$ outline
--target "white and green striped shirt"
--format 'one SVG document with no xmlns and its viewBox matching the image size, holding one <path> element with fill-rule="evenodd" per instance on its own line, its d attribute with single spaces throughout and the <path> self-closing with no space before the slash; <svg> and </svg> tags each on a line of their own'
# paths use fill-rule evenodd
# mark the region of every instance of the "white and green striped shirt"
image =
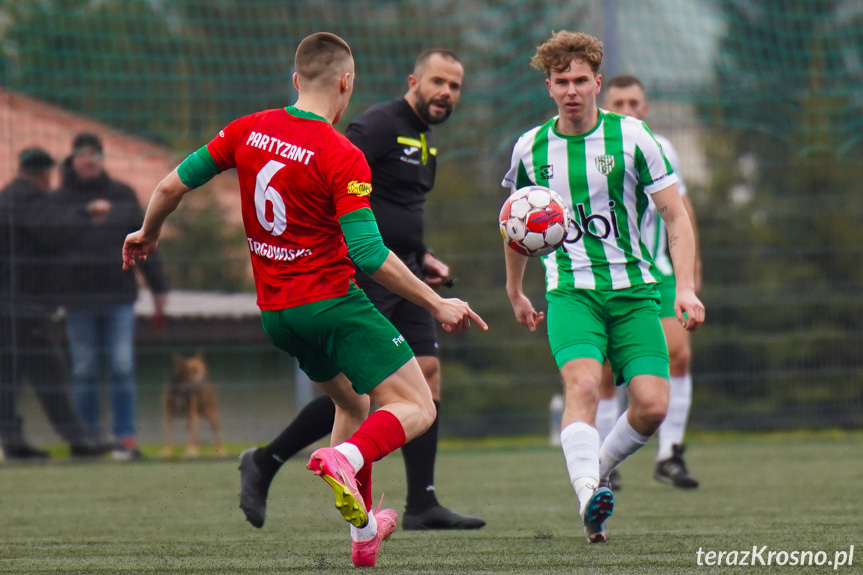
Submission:
<svg viewBox="0 0 863 575">
<path fill-rule="evenodd" d="M 664 220 L 660 217 L 652 199 L 649 203 L 648 210 L 643 219 L 641 230 L 642 239 L 654 260 L 655 266 L 663 276 L 672 276 L 674 270 L 668 249 L 667 236 L 667 231 Z M 671 165 L 674 172 L 678 177 L 677 187 L 681 196 L 685 196 L 688 191 L 679 169 L 679 160 L 676 150 L 668 139 L 658 134 L 654 134 L 655 139 L 660 145 L 665 156 Z"/>
<path fill-rule="evenodd" d="M 600 110 L 599 122 L 589 133 L 576 136 L 561 135 L 555 129 L 556 117 L 522 135 L 515 145 L 510 168 L 501 184 L 513 190 L 534 184 L 549 187 L 558 193 L 568 205 L 572 218 L 566 241 L 558 250 L 544 257 L 547 290 L 574 288 L 612 290 L 656 282 L 651 254 L 641 239 L 641 227 L 649 202 L 648 196 L 677 182 L 677 178 L 647 126 L 641 120 Z"/>
</svg>

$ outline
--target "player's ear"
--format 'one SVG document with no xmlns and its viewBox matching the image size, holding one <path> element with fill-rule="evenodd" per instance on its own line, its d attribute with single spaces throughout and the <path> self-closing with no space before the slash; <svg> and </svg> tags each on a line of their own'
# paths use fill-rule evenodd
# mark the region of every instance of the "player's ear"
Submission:
<svg viewBox="0 0 863 575">
<path fill-rule="evenodd" d="M 412 74 L 408 76 L 408 83 L 409 91 L 410 91 L 415 93 L 417 89 L 419 82 L 419 78 L 417 77 Z"/>
<path fill-rule="evenodd" d="M 292 82 L 295 89 L 299 91 L 298 78 L 298 74 L 296 73 L 294 73 L 292 77 Z"/>
</svg>

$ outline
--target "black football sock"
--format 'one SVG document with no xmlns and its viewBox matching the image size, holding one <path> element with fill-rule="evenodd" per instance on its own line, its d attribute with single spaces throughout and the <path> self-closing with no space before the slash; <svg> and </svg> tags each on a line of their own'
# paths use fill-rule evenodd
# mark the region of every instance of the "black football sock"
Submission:
<svg viewBox="0 0 863 575">
<path fill-rule="evenodd" d="M 414 439 L 402 447 L 402 451 L 407 474 L 407 484 L 408 490 L 406 508 L 407 513 L 416 514 L 421 513 L 439 504 L 434 491 L 434 472 L 438 438 L 438 426 L 440 406 L 439 401 L 434 401 L 438 414 L 431 426 L 424 434 Z"/>
<path fill-rule="evenodd" d="M 301 411 L 290 425 L 284 430 L 270 443 L 254 453 L 254 460 L 256 464 L 262 471 L 275 474 L 284 462 L 295 455 L 303 449 L 329 435 L 332 431 L 335 414 L 335 405 L 328 396 L 321 396 L 308 403 Z"/>
</svg>

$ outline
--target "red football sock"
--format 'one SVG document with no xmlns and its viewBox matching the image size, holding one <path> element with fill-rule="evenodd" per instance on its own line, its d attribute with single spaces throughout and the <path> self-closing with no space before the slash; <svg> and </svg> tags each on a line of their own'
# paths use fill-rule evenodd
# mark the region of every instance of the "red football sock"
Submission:
<svg viewBox="0 0 863 575">
<path fill-rule="evenodd" d="M 361 426 L 347 441 L 358 448 L 366 465 L 379 460 L 388 454 L 404 445 L 406 440 L 404 429 L 398 419 L 388 411 L 380 409 L 370 415 Z"/>
<path fill-rule="evenodd" d="M 356 475 L 359 490 L 364 502 L 367 511 L 371 511 L 373 503 L 372 496 L 372 463 L 369 463 L 362 468 Z"/>
</svg>

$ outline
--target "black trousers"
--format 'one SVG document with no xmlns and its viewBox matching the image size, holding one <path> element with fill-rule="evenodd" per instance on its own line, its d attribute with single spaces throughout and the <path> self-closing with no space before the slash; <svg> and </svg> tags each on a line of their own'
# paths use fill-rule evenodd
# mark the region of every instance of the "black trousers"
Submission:
<svg viewBox="0 0 863 575">
<path fill-rule="evenodd" d="M 0 316 L 0 441 L 5 448 L 27 444 L 23 432 L 23 422 L 19 412 L 19 402 L 21 386 L 25 380 L 29 382 L 53 428 L 66 441 L 73 445 L 87 440 L 87 430 L 76 416 L 73 409 L 69 378 L 69 369 L 65 360 L 64 350 L 57 335 L 57 327 L 48 310 L 23 308 L 19 310 L 6 309 Z"/>
</svg>

